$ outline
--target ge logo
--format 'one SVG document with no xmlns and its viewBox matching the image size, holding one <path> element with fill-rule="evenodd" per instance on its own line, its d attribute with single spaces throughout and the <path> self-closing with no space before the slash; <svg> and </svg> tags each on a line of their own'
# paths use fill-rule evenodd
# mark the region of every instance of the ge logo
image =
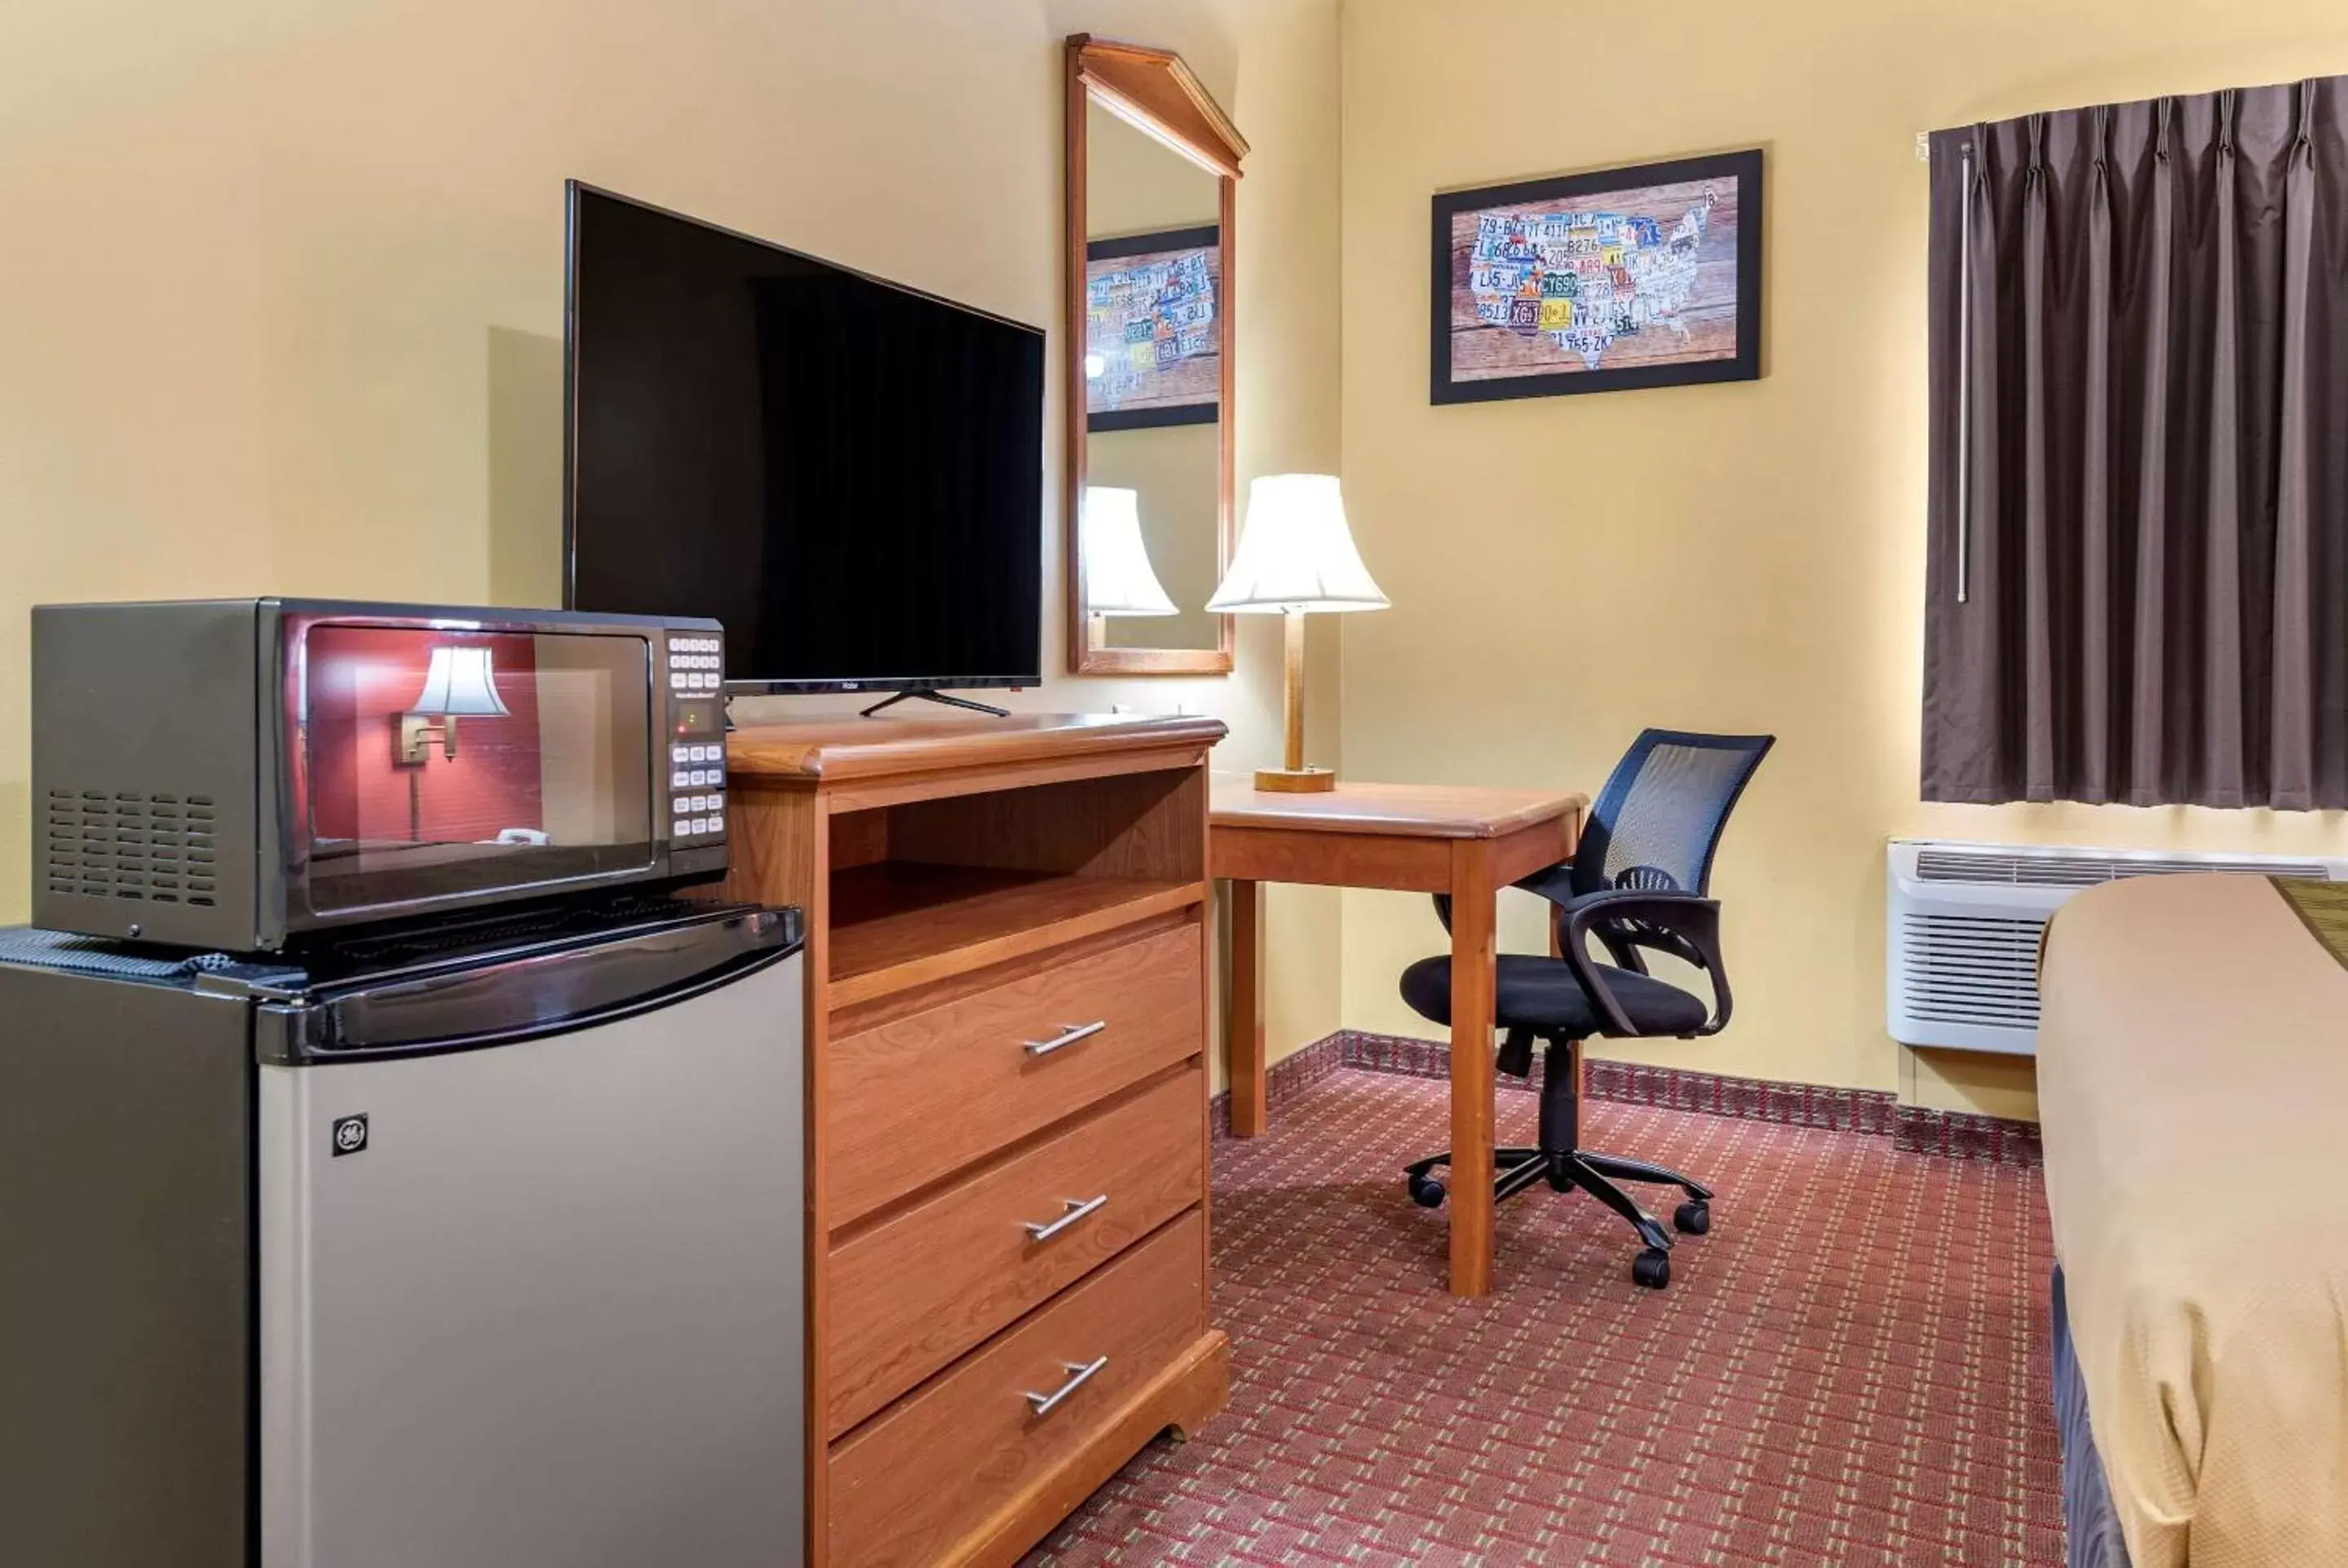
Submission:
<svg viewBox="0 0 2348 1568">
<path fill-rule="evenodd" d="M 333 1154 L 339 1157 L 362 1152 L 367 1147 L 369 1136 L 368 1117 L 365 1114 L 338 1118 L 332 1125 Z"/>
</svg>

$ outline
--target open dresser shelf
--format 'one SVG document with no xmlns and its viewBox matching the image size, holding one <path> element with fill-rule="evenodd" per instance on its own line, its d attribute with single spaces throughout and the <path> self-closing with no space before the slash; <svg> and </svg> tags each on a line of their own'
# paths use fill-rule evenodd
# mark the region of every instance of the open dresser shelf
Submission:
<svg viewBox="0 0 2348 1568">
<path fill-rule="evenodd" d="M 832 938 L 829 966 L 833 1005 L 845 1007 L 971 972 L 1196 904 L 1201 895 L 1196 884 L 1166 879 L 1100 878 L 1057 873 L 891 861 L 836 872 L 832 879 Z"/>
</svg>

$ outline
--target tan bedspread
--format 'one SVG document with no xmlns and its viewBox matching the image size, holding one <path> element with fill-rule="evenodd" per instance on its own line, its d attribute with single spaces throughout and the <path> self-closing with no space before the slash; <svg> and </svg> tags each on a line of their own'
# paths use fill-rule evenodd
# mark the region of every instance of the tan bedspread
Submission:
<svg viewBox="0 0 2348 1568">
<path fill-rule="evenodd" d="M 2348 1563 L 2348 972 L 2262 877 L 2195 876 L 2134 878 L 2082 892 L 2051 923 L 2044 953 L 2038 1075 L 2048 1202 L 2095 1436 L 2136 1568 L 2261 1568 Z"/>
</svg>

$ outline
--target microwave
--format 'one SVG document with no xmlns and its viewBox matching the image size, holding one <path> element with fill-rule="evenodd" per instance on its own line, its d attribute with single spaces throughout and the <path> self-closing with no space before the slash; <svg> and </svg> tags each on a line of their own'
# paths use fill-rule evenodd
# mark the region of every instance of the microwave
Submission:
<svg viewBox="0 0 2348 1568">
<path fill-rule="evenodd" d="M 309 934 L 573 892 L 714 880 L 727 867 L 723 630 L 715 620 L 502 609 L 457 609 L 281 599 L 37 606 L 32 612 L 33 922 L 57 930 L 231 952 L 280 951 Z"/>
</svg>

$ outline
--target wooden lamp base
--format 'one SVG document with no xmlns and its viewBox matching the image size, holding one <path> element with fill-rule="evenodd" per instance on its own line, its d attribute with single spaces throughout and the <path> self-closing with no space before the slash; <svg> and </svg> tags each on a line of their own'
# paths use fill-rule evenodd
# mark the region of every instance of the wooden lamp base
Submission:
<svg viewBox="0 0 2348 1568">
<path fill-rule="evenodd" d="M 1260 769 L 1254 773 L 1254 786 L 1258 791 L 1288 793 L 1316 793 L 1332 791 L 1335 786 L 1336 776 L 1333 770 L 1311 767 L 1296 768 Z"/>
<path fill-rule="evenodd" d="M 1256 770 L 1253 785 L 1258 791 L 1285 793 L 1320 793 L 1333 791 L 1337 779 L 1334 770 L 1307 766 L 1303 760 L 1303 688 L 1304 617 L 1301 611 L 1290 608 L 1283 612 L 1283 767 Z"/>
</svg>

